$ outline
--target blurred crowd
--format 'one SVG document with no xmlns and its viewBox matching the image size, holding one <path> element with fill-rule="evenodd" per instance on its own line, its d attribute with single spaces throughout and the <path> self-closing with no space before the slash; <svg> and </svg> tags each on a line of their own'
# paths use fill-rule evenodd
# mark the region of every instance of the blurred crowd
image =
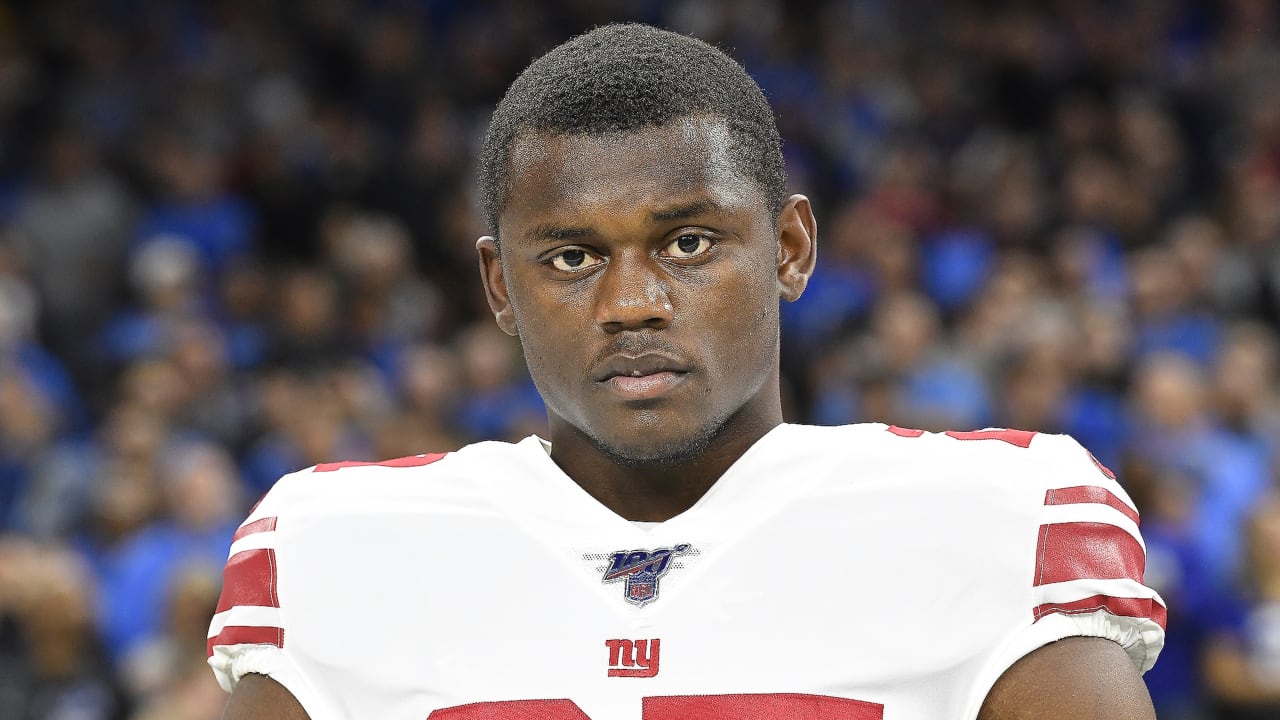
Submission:
<svg viewBox="0 0 1280 720">
<path fill-rule="evenodd" d="M 0 716 L 19 719 L 216 719 L 224 699 L 204 664 L 205 637 L 231 535 L 248 508 L 280 474 L 323 461 L 396 457 L 537 432 L 545 420 L 514 341 L 496 330 L 476 281 L 473 241 L 482 234 L 471 164 L 492 105 L 528 60 L 575 33 L 610 20 L 643 20 L 700 36 L 731 51 L 764 87 L 778 115 L 792 187 L 814 198 L 820 225 L 819 269 L 805 297 L 784 308 L 784 367 L 788 419 L 819 424 L 874 420 L 927 429 L 1003 426 L 1073 434 L 1118 473 L 1142 511 L 1150 582 L 1169 602 L 1169 645 L 1147 680 L 1163 720 L 1280 717 L 1280 333 L 1280 6 L 1267 0 L 1082 2 L 873 0 L 565 0 L 561 2 L 430 0 L 49 0 L 0 3 Z"/>
</svg>

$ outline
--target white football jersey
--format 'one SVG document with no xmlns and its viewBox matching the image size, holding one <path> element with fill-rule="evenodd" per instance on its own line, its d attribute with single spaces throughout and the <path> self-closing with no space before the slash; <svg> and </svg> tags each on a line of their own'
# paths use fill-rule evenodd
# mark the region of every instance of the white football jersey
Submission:
<svg viewBox="0 0 1280 720">
<path fill-rule="evenodd" d="M 1145 553 L 1132 503 L 1111 474 L 1069 437 L 1002 430 L 937 434 L 868 423 L 841 427 L 779 426 L 759 440 L 689 511 L 649 527 L 627 521 L 591 498 L 549 459 L 547 443 L 533 436 L 517 444 L 484 442 L 444 455 L 424 455 L 378 464 L 335 462 L 288 475 L 252 510 L 230 550 L 221 602 L 209 630 L 209 662 L 227 691 L 246 673 L 268 674 L 291 692 L 314 720 L 369 718 L 416 720 L 684 720 L 688 719 L 913 720 L 973 719 L 992 684 L 1017 658 L 1066 636 L 1101 636 L 1121 644 L 1140 671 L 1151 667 L 1163 643 L 1164 607 L 1156 593 L 1142 584 Z"/>
</svg>

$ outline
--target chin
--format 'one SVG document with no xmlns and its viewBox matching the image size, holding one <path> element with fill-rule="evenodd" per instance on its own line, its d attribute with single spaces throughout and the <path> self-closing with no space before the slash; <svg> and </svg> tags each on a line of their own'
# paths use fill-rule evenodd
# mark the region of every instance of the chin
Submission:
<svg viewBox="0 0 1280 720">
<path fill-rule="evenodd" d="M 613 462 L 619 465 L 629 467 L 658 466 L 672 466 L 685 463 L 705 453 L 720 430 L 719 424 L 705 428 L 695 435 L 675 438 L 668 442 L 655 442 L 651 439 L 643 443 L 617 443 L 598 437 L 592 438 L 599 449 Z"/>
</svg>

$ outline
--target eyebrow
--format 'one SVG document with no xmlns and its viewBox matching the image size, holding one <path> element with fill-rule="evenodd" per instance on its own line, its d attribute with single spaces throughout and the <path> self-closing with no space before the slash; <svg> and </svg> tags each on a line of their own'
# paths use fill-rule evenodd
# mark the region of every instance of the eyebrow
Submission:
<svg viewBox="0 0 1280 720">
<path fill-rule="evenodd" d="M 587 237 L 595 233 L 590 228 L 582 227 L 567 227 L 548 223 L 535 226 L 526 233 L 527 237 L 533 239 L 568 240 Z"/>
<path fill-rule="evenodd" d="M 720 205 L 710 200 L 703 199 L 653 212 L 648 216 L 651 223 L 657 223 L 688 219 L 711 213 L 719 213 L 723 211 Z M 552 223 L 548 223 L 535 226 L 525 233 L 525 237 L 538 240 L 552 240 L 559 241 L 580 239 L 594 235 L 596 231 L 589 227 L 564 226 Z"/>
<path fill-rule="evenodd" d="M 654 222 L 661 222 L 686 219 L 721 210 L 720 206 L 711 200 L 704 199 L 657 211 L 650 214 L 650 220 Z"/>
</svg>

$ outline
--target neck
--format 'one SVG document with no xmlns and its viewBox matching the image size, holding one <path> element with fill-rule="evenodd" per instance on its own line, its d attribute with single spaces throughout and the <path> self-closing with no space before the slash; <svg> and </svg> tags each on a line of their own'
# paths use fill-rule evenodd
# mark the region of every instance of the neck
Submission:
<svg viewBox="0 0 1280 720">
<path fill-rule="evenodd" d="M 708 448 L 687 460 L 676 462 L 633 463 L 620 461 L 579 430 L 570 426 L 552 429 L 552 459 L 563 471 L 589 494 L 616 514 L 633 521 L 662 522 L 681 513 L 693 506 L 748 449 L 767 433 L 782 422 L 780 406 L 777 411 L 763 418 L 729 420 L 715 433 Z"/>
</svg>

